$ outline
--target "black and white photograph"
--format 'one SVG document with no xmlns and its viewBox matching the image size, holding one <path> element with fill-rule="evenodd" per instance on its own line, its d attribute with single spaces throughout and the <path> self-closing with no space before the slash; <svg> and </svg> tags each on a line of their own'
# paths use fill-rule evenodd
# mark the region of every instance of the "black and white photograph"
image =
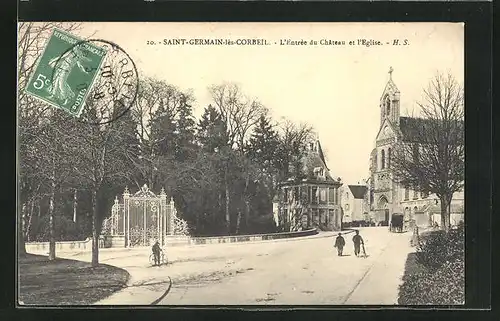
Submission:
<svg viewBox="0 0 500 321">
<path fill-rule="evenodd" d="M 18 23 L 17 100 L 17 305 L 22 306 L 292 306 L 463 306 L 465 302 L 465 182 L 464 23 L 427 22 L 379 23 L 146 22 L 23 22 Z"/>
</svg>

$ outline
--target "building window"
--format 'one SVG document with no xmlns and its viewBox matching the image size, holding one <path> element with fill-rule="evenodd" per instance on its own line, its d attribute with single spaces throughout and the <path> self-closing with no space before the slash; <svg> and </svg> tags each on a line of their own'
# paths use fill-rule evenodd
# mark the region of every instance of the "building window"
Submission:
<svg viewBox="0 0 500 321">
<path fill-rule="evenodd" d="M 318 188 L 316 187 L 312 187 L 312 204 L 318 204 Z"/>
<path fill-rule="evenodd" d="M 418 198 L 418 192 L 416 188 L 414 188 L 413 191 L 413 200 L 419 199 Z"/>
<path fill-rule="evenodd" d="M 404 200 L 409 200 L 409 187 L 408 186 L 406 187 L 405 188 Z"/>
<path fill-rule="evenodd" d="M 330 188 L 328 189 L 329 197 L 329 204 L 334 204 L 335 202 L 334 195 L 335 197 L 335 192 L 334 188 Z"/>
<path fill-rule="evenodd" d="M 383 149 L 381 152 L 381 169 L 384 169 L 385 167 L 385 152 Z"/>
<path fill-rule="evenodd" d="M 284 202 L 288 202 L 288 190 L 289 189 L 285 188 L 283 190 L 283 200 Z"/>
<path fill-rule="evenodd" d="M 326 224 L 327 222 L 327 211 L 323 209 L 320 209 L 319 211 L 320 221 L 322 224 Z"/>
<path fill-rule="evenodd" d="M 335 188 L 335 204 L 336 206 L 339 202 L 338 188 Z"/>
<path fill-rule="evenodd" d="M 319 188 L 320 192 L 320 204 L 326 204 L 327 200 L 327 192 L 325 188 Z"/>
<path fill-rule="evenodd" d="M 387 162 L 387 168 L 390 168 L 391 164 L 391 148 L 388 149 Z"/>
<path fill-rule="evenodd" d="M 312 218 L 315 225 L 318 225 L 319 224 L 319 220 L 318 209 L 313 209 L 312 212 Z"/>
<path fill-rule="evenodd" d="M 390 115 L 390 100 L 389 96 L 386 96 L 385 103 L 386 115 Z"/>
</svg>

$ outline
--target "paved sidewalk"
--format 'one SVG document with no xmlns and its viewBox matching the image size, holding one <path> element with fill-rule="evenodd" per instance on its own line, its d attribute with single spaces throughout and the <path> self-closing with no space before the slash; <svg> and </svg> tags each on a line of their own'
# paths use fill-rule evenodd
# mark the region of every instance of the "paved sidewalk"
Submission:
<svg viewBox="0 0 500 321">
<path fill-rule="evenodd" d="M 406 259 L 408 254 L 415 251 L 415 248 L 410 246 L 411 232 L 400 234 L 394 232 L 392 239 L 366 274 L 359 284 L 345 302 L 345 304 L 352 305 L 356 305 L 360 304 L 367 305 L 397 305 L 399 289 L 404 273 Z"/>
</svg>

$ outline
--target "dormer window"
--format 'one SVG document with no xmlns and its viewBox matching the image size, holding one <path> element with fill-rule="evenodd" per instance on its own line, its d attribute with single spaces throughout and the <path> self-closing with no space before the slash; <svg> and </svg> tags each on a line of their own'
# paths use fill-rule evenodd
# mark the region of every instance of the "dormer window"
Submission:
<svg viewBox="0 0 500 321">
<path fill-rule="evenodd" d="M 325 173 L 323 168 L 321 167 L 315 167 L 313 173 L 314 171 L 314 174 L 318 177 L 324 177 Z"/>
</svg>

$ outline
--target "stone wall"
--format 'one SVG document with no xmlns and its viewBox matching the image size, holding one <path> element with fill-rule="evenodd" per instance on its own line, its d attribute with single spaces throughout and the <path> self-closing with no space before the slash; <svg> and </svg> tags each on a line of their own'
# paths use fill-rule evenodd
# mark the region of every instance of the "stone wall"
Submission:
<svg viewBox="0 0 500 321">
<path fill-rule="evenodd" d="M 188 239 L 190 244 L 196 245 L 203 244 L 231 243 L 236 242 L 243 242 L 260 241 L 269 240 L 298 237 L 307 236 L 318 234 L 317 229 L 309 229 L 309 230 L 293 232 L 277 233 L 265 234 L 245 235 L 231 236 L 209 237 L 196 237 Z"/>
<path fill-rule="evenodd" d="M 91 238 L 87 238 L 86 240 L 82 241 L 72 241 L 56 242 L 56 251 L 64 251 L 81 250 L 79 251 L 91 250 L 92 244 Z M 29 253 L 49 253 L 49 242 L 30 242 L 26 244 L 26 251 Z"/>
<path fill-rule="evenodd" d="M 166 246 L 177 246 L 226 243 L 243 242 L 260 241 L 308 236 L 319 234 L 316 228 L 303 231 L 265 234 L 229 236 L 207 237 L 166 236 Z M 56 251 L 91 251 L 92 243 L 91 239 L 89 238 L 83 241 L 56 242 Z M 125 236 L 100 236 L 99 248 L 125 248 Z M 31 243 L 26 243 L 26 249 L 28 253 L 49 253 L 49 242 L 33 242 Z"/>
</svg>

